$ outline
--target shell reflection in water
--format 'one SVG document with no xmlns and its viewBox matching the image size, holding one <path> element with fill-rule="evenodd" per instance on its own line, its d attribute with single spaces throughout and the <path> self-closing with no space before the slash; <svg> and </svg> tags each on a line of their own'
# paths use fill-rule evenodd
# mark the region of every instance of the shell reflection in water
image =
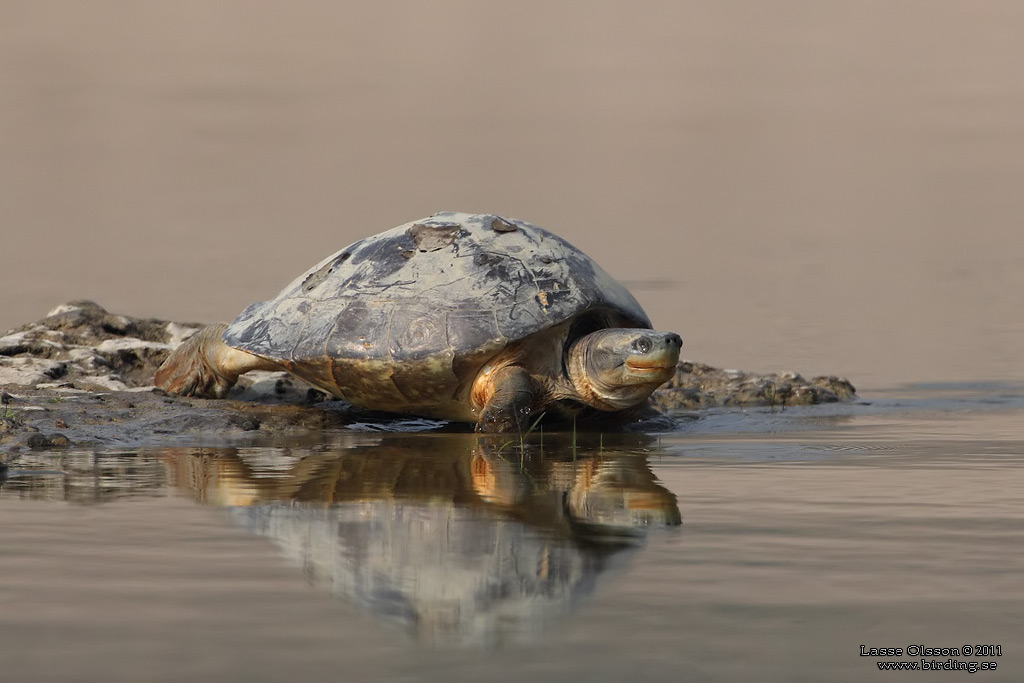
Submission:
<svg viewBox="0 0 1024 683">
<path fill-rule="evenodd" d="M 599 573 L 632 557 L 650 528 L 681 524 L 675 496 L 657 483 L 644 455 L 634 450 L 570 448 L 546 436 L 544 446 L 501 443 L 464 434 L 404 436 L 384 435 L 361 444 L 327 451 L 273 450 L 164 451 L 173 484 L 188 489 L 199 502 L 229 506 L 231 518 L 254 532 L 271 539 L 290 562 L 304 570 L 312 581 L 366 611 L 402 624 L 417 640 L 433 643 L 486 645 L 537 635 L 593 589 Z"/>
</svg>

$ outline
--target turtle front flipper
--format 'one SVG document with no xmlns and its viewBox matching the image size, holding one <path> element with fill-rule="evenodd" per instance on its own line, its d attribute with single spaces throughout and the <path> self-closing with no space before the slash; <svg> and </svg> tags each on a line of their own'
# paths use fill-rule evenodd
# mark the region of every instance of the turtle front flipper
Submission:
<svg viewBox="0 0 1024 683">
<path fill-rule="evenodd" d="M 279 369 L 275 365 L 246 352 L 235 349 L 224 343 L 221 337 L 227 324 L 217 324 L 205 327 L 181 344 L 164 362 L 153 377 L 155 386 L 173 394 L 211 398 L 223 398 L 237 381 L 238 377 L 245 372 L 256 369 Z"/>
<path fill-rule="evenodd" d="M 516 366 L 504 366 L 490 373 L 478 380 L 484 403 L 476 428 L 477 432 L 495 433 L 500 432 L 524 433 L 530 429 L 530 418 L 542 393 L 541 388 L 524 368 Z"/>
</svg>

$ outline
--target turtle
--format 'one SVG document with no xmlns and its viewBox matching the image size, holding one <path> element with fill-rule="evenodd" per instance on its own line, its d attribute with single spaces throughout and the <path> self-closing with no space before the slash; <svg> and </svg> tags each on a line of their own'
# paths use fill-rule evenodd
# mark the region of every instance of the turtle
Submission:
<svg viewBox="0 0 1024 683">
<path fill-rule="evenodd" d="M 292 281 L 274 299 L 249 305 L 232 323 L 206 326 L 175 349 L 154 375 L 154 385 L 171 394 L 223 399 L 242 373 L 252 370 L 284 370 L 337 398 L 364 409 L 474 424 L 477 432 L 523 432 L 545 414 L 576 415 L 584 411 L 619 413 L 645 405 L 652 392 L 675 374 L 682 341 L 677 333 L 656 331 L 637 300 L 594 261 L 564 239 L 525 221 L 488 214 L 441 212 L 363 239 L 334 253 Z"/>
</svg>

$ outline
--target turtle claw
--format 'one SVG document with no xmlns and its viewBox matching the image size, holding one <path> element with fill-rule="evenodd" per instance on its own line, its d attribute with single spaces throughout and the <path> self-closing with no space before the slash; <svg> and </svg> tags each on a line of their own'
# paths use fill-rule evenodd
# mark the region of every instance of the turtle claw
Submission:
<svg viewBox="0 0 1024 683">
<path fill-rule="evenodd" d="M 507 415 L 492 414 L 484 414 L 480 419 L 476 425 L 475 432 L 480 433 L 502 433 L 515 431 L 515 423 L 508 419 Z"/>
<path fill-rule="evenodd" d="M 503 407 L 499 408 L 489 406 L 483 413 L 474 430 L 478 433 L 523 433 L 528 431 L 530 426 L 529 418 L 533 412 L 530 405 L 522 406 Z"/>
<path fill-rule="evenodd" d="M 218 349 L 225 347 L 220 337 L 226 327 L 225 325 L 212 325 L 201 330 L 181 344 L 164 362 L 153 377 L 155 386 L 171 394 L 209 398 L 223 398 L 234 384 L 238 377 L 229 377 L 219 371 L 217 360 Z"/>
<path fill-rule="evenodd" d="M 481 412 L 475 431 L 479 433 L 524 433 L 530 430 L 530 417 L 533 413 L 538 393 L 536 384 L 526 370 L 516 366 L 506 366 L 493 373 L 492 378 L 494 391 Z"/>
</svg>

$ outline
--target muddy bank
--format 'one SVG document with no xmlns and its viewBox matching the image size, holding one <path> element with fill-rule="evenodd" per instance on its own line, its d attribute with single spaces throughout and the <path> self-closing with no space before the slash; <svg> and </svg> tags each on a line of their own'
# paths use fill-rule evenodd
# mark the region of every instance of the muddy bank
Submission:
<svg viewBox="0 0 1024 683">
<path fill-rule="evenodd" d="M 201 328 L 202 324 L 138 318 L 109 312 L 93 302 L 75 301 L 58 307 L 43 318 L 0 336 L 0 451 L 9 452 L 25 448 L 66 448 L 72 446 L 131 446 L 161 443 L 237 443 L 284 435 L 315 435 L 319 430 L 335 428 L 423 429 L 444 423 L 372 414 L 357 410 L 284 373 L 256 372 L 245 375 L 224 401 L 169 396 L 152 386 L 152 375 L 173 348 Z M 850 400 L 855 396 L 853 385 L 841 377 L 818 377 L 808 380 L 795 373 L 758 374 L 719 369 L 691 361 L 681 361 L 676 377 L 652 397 L 655 407 L 672 416 L 692 415 L 693 411 L 722 407 L 807 405 Z"/>
</svg>

